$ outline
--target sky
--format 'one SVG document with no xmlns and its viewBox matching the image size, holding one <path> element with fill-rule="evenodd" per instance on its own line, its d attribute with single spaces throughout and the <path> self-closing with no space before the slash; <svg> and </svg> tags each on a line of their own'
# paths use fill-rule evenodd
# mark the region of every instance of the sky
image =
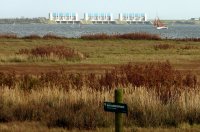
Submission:
<svg viewBox="0 0 200 132">
<path fill-rule="evenodd" d="M 138 13 L 146 13 L 148 18 L 151 19 L 155 18 L 157 15 L 161 19 L 181 19 L 200 18 L 200 0 L 136 0 L 81 0 L 0 0 L 0 18 L 18 18 L 23 17 L 27 18 L 40 17 L 48 17 L 48 12 L 77 12 L 81 18 L 84 12 L 109 12 L 113 13 L 115 18 L 118 16 L 118 13 L 125 13 L 129 12 Z"/>
</svg>

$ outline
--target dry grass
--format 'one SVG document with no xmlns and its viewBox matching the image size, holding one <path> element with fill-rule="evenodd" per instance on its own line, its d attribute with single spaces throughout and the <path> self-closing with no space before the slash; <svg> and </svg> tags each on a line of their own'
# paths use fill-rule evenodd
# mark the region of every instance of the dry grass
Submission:
<svg viewBox="0 0 200 132">
<path fill-rule="evenodd" d="M 175 93 L 177 94 L 180 89 L 187 87 L 194 88 L 198 86 L 198 80 L 196 75 L 189 72 L 188 74 L 184 74 L 179 71 L 175 70 L 168 61 L 167 62 L 149 63 L 141 65 L 136 65 L 131 63 L 119 66 L 116 66 L 116 68 L 101 74 L 89 73 L 85 74 L 81 73 L 69 73 L 62 69 L 58 71 L 51 71 L 44 73 L 39 74 L 35 77 L 27 74 L 17 76 L 15 73 L 6 73 L 0 72 L 0 76 L 1 80 L 0 84 L 3 86 L 14 87 L 18 84 L 20 84 L 20 88 L 28 90 L 45 86 L 54 86 L 59 87 L 67 91 L 69 88 L 73 87 L 73 89 L 79 90 L 83 88 L 84 86 L 92 89 L 97 91 L 101 91 L 104 89 L 110 90 L 116 87 L 120 87 L 121 86 L 125 87 L 129 86 L 138 87 L 146 87 L 150 89 L 155 89 L 157 93 L 159 93 L 161 99 L 166 102 L 171 98 L 173 98 Z"/>
<path fill-rule="evenodd" d="M 13 89 L 9 89 L 5 87 L 0 90 L 1 94 L 0 95 L 1 100 L 0 103 L 1 114 L 0 119 L 1 122 L 22 121 L 40 121 L 50 127 L 62 127 L 70 129 L 76 128 L 81 129 L 94 129 L 104 127 L 113 127 L 113 113 L 108 113 L 103 111 L 103 101 L 113 101 L 113 90 L 107 91 L 107 90 L 100 92 L 94 91 L 85 87 L 84 89 L 80 90 L 71 90 L 67 92 L 62 90 L 56 87 L 46 87 L 42 89 L 38 90 L 33 90 L 29 92 L 24 91 L 17 88 Z M 150 91 L 143 87 L 128 87 L 124 89 L 124 102 L 128 104 L 129 108 L 129 116 L 125 117 L 124 126 L 156 127 L 161 126 L 173 126 L 177 127 L 184 122 L 191 124 L 196 124 L 200 123 L 200 113 L 199 102 L 200 94 L 199 90 L 189 90 L 191 91 L 183 90 L 181 92 L 181 96 L 165 104 L 159 99 L 154 91 Z"/>
<path fill-rule="evenodd" d="M 183 38 L 181 39 L 177 39 L 175 40 L 182 41 L 189 41 L 200 42 L 200 38 Z"/>
<path fill-rule="evenodd" d="M 8 33 L 4 34 L 0 34 L 0 38 L 3 39 L 1 38 L 10 39 L 17 39 L 18 38 L 16 34 Z"/>
<path fill-rule="evenodd" d="M 175 48 L 175 46 L 174 45 L 166 44 L 157 44 L 152 47 L 156 50 L 167 50 L 168 49 Z"/>
<path fill-rule="evenodd" d="M 34 34 L 30 35 L 27 36 L 21 37 L 23 39 L 41 39 L 42 37 L 38 35 Z"/>
<path fill-rule="evenodd" d="M 83 35 L 80 37 L 81 39 L 90 40 L 97 40 L 112 39 L 123 39 L 138 40 L 161 40 L 161 37 L 160 36 L 156 34 L 142 33 L 134 33 L 118 34 L 114 34 L 110 35 L 102 33 L 100 34 L 91 34 Z"/>
<path fill-rule="evenodd" d="M 115 87 L 124 87 L 124 102 L 128 104 L 129 108 L 129 115 L 125 120 L 125 126 L 130 126 L 135 125 L 141 127 L 176 126 L 175 127 L 184 122 L 191 124 L 200 124 L 200 93 L 198 84 L 195 75 L 189 74 L 184 77 L 169 64 L 169 62 L 163 63 L 152 63 L 144 65 L 132 65 L 130 64 L 124 65 L 102 75 L 88 74 L 68 74 L 63 71 L 43 73 L 43 74 L 37 76 L 23 75 L 17 75 L 14 73 L 0 73 L 0 122 L 23 121 L 39 121 L 43 122 L 50 127 L 62 127 L 70 129 L 76 128 L 81 129 L 94 129 L 104 127 L 113 127 L 113 114 L 103 112 L 103 101 L 112 101 Z"/>
<path fill-rule="evenodd" d="M 67 37 L 64 37 L 53 34 L 47 34 L 43 36 L 43 39 L 63 39 Z"/>
<path fill-rule="evenodd" d="M 70 130 L 62 128 L 49 128 L 43 124 L 39 122 L 29 122 L 25 121 L 27 122 L 20 122 L 2 123 L 0 125 L 0 131 L 5 132 L 25 132 L 23 131 L 30 132 L 67 132 L 104 132 L 113 132 L 115 131 L 113 127 L 109 128 L 97 128 L 93 130 L 86 130 L 74 129 Z M 142 132 L 192 132 L 199 132 L 200 125 L 192 125 L 192 126 L 185 123 L 183 123 L 177 128 L 171 127 L 173 128 L 162 128 L 160 127 L 154 128 L 149 127 L 151 128 L 132 127 L 124 128 L 123 130 L 126 132 L 135 132 L 133 131 Z"/>
<path fill-rule="evenodd" d="M 32 58 L 44 58 L 44 59 L 46 58 L 50 60 L 60 60 L 64 59 L 68 60 L 72 59 L 71 60 L 75 59 L 73 60 L 84 59 L 85 57 L 86 56 L 82 53 L 73 49 L 65 47 L 66 46 L 39 46 L 41 47 L 37 47 L 29 50 L 30 49 L 20 49 L 16 54 L 24 55 L 24 54 L 29 56 L 29 60 L 31 57 L 33 61 L 34 59 Z"/>
</svg>

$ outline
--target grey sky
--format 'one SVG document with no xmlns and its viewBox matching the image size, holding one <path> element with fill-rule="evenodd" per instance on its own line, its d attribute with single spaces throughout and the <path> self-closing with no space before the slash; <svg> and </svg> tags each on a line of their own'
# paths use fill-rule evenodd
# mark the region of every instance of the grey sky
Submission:
<svg viewBox="0 0 200 132">
<path fill-rule="evenodd" d="M 147 13 L 148 18 L 153 18 L 158 16 L 162 19 L 188 19 L 192 17 L 200 17 L 200 0 L 136 0 L 81 0 L 0 0 L 0 18 L 4 18 L 27 17 L 48 17 L 48 12 L 76 12 L 82 14 L 85 12 L 111 12 L 117 15 L 120 12 L 130 12 Z"/>
</svg>

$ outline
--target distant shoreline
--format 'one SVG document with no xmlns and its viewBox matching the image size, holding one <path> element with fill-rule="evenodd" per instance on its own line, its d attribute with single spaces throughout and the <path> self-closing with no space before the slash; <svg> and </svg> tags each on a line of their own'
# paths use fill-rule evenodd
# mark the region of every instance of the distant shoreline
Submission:
<svg viewBox="0 0 200 132">
<path fill-rule="evenodd" d="M 0 19 L 0 24 L 58 24 L 53 21 L 50 21 L 50 20 L 44 17 L 40 17 L 42 18 L 4 18 Z M 181 24 L 196 25 L 200 25 L 200 20 L 163 20 L 163 22 L 169 25 L 177 24 Z M 119 23 L 121 24 L 114 23 L 117 25 L 126 25 L 123 23 Z M 144 23 L 146 24 L 150 24 L 150 21 L 154 21 L 152 20 L 149 21 L 149 23 Z M 134 22 L 133 24 L 135 24 Z M 88 25 L 90 25 L 89 23 Z"/>
</svg>

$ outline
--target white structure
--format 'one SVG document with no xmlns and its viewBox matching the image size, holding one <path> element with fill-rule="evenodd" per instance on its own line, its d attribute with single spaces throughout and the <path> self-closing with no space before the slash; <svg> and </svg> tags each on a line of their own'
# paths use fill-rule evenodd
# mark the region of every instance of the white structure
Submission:
<svg viewBox="0 0 200 132">
<path fill-rule="evenodd" d="M 113 14 L 111 13 L 85 13 L 84 16 L 84 20 L 86 21 L 90 21 L 95 24 L 100 24 L 109 23 L 107 24 L 111 23 L 114 23 L 113 16 Z"/>
<path fill-rule="evenodd" d="M 58 23 L 68 23 L 66 24 L 70 23 L 74 24 L 75 23 L 79 23 L 78 14 L 79 13 L 68 13 L 70 12 L 63 13 L 59 13 L 53 12 L 55 13 L 49 13 L 49 20 L 54 21 Z"/>
<path fill-rule="evenodd" d="M 134 22 L 146 22 L 147 20 L 147 15 L 144 13 L 120 13 L 119 16 L 119 20 L 121 21 L 125 21 L 129 23 Z"/>
</svg>

